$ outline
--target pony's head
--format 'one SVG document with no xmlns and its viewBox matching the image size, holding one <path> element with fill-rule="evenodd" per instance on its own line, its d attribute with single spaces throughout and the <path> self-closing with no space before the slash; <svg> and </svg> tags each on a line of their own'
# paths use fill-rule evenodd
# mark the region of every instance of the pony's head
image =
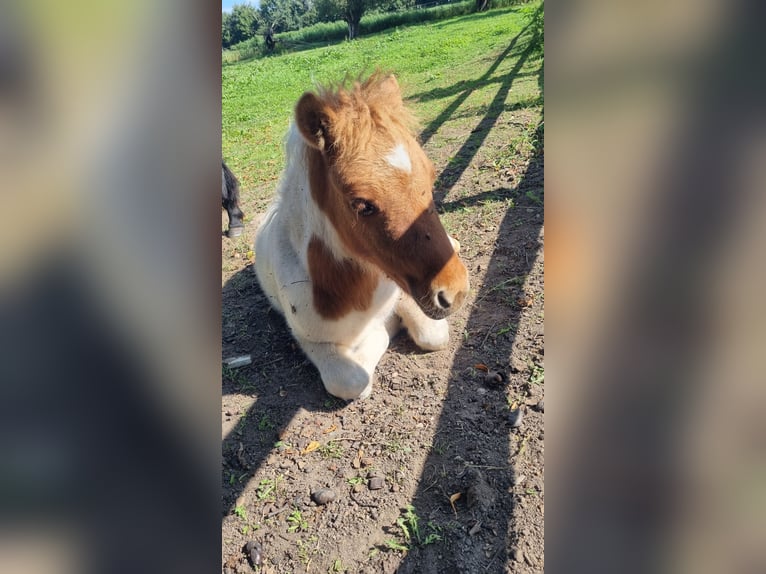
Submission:
<svg viewBox="0 0 766 574">
<path fill-rule="evenodd" d="M 414 299 L 428 316 L 439 319 L 446 316 L 461 306 L 469 288 L 466 270 L 440 221 L 433 202 L 434 167 L 413 135 L 411 118 L 404 106 L 395 77 L 376 74 L 363 83 L 356 82 L 351 88 L 324 89 L 317 93 L 306 92 L 300 99 L 295 110 L 296 125 L 307 144 L 307 158 L 312 197 L 331 223 L 347 251 L 383 271 Z"/>
</svg>

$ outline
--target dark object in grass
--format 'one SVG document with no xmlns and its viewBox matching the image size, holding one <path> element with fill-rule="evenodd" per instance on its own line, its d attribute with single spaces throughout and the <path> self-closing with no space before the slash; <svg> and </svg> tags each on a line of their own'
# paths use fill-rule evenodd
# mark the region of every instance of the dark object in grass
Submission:
<svg viewBox="0 0 766 574">
<path fill-rule="evenodd" d="M 269 52 L 273 52 L 276 44 L 274 37 L 274 26 L 273 24 L 267 28 L 265 32 L 264 37 L 265 44 Z"/>
<path fill-rule="evenodd" d="M 241 235 L 244 227 L 243 220 L 244 214 L 239 207 L 239 183 L 237 179 L 225 163 L 222 160 L 222 208 L 226 210 L 229 220 L 229 226 L 226 232 L 227 237 L 232 238 Z"/>
</svg>

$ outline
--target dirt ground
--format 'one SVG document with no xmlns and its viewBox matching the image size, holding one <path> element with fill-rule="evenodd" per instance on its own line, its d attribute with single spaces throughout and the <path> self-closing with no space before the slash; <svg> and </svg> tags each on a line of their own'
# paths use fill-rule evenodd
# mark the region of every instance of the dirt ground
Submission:
<svg viewBox="0 0 766 574">
<path fill-rule="evenodd" d="M 460 241 L 473 288 L 467 304 L 451 318 L 450 350 L 427 354 L 417 349 L 404 332 L 394 339 L 377 369 L 377 383 L 369 400 L 347 404 L 326 394 L 315 368 L 295 345 L 280 315 L 269 308 L 253 274 L 251 248 L 255 229 L 254 216 L 241 239 L 223 239 L 223 358 L 251 354 L 252 365 L 223 371 L 222 440 L 222 568 L 223 572 L 322 573 L 543 572 L 544 454 L 543 133 L 542 107 L 510 108 L 504 102 L 513 80 L 499 85 L 499 100 L 476 117 L 465 117 L 427 131 L 425 148 L 440 174 L 434 195 L 447 229 Z M 312 497 L 319 490 L 334 500 L 320 506 Z"/>
</svg>

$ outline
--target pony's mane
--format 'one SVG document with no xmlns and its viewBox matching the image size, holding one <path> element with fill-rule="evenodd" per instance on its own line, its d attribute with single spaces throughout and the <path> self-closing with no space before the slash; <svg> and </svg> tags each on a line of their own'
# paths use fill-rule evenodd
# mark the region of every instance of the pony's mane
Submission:
<svg viewBox="0 0 766 574">
<path fill-rule="evenodd" d="M 342 82 L 317 86 L 317 92 L 320 98 L 335 114 L 335 121 L 332 130 L 335 151 L 341 156 L 354 154 L 360 145 L 365 145 L 375 133 L 382 131 L 389 133 L 394 137 L 406 134 L 418 140 L 419 123 L 403 103 L 398 85 L 392 75 L 378 70 L 366 79 L 346 77 Z"/>
</svg>

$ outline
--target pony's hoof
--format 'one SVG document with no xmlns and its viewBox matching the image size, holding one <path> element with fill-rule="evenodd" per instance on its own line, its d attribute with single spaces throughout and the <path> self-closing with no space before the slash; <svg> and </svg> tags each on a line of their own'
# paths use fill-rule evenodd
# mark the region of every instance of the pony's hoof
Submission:
<svg viewBox="0 0 766 574">
<path fill-rule="evenodd" d="M 371 395 L 373 387 L 374 377 L 367 376 L 365 372 L 365 377 L 351 377 L 342 381 L 324 382 L 325 389 L 329 394 L 347 401 L 362 400 L 366 399 Z"/>
<path fill-rule="evenodd" d="M 352 400 L 360 401 L 369 398 L 372 392 L 373 387 L 373 383 L 372 380 L 357 398 Z"/>
<path fill-rule="evenodd" d="M 410 333 L 412 338 L 418 347 L 427 351 L 437 351 L 446 349 L 449 344 L 449 327 L 446 320 L 442 319 L 440 320 L 430 321 L 415 333 Z"/>
<path fill-rule="evenodd" d="M 235 227 L 231 227 L 227 230 L 226 234 L 228 238 L 233 238 L 242 235 L 243 231 L 243 227 L 242 226 L 239 226 Z"/>
</svg>

